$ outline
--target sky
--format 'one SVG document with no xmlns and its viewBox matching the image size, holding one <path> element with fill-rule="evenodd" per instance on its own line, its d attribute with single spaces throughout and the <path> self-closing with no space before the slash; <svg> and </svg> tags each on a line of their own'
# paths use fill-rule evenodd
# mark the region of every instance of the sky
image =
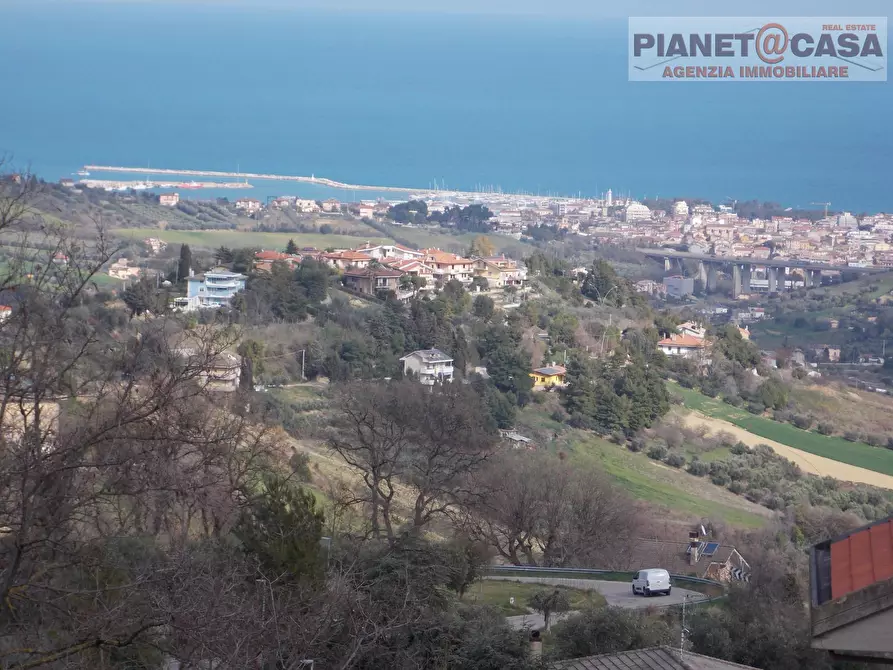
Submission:
<svg viewBox="0 0 893 670">
<path fill-rule="evenodd" d="M 196 4 L 215 6 L 239 6 L 263 9 L 305 9 L 359 12 L 407 12 L 472 13 L 508 15 L 539 15 L 613 19 L 634 16 L 762 16 L 770 17 L 803 16 L 876 17 L 886 16 L 891 5 L 890 0 L 849 0 L 845 4 L 847 14 L 841 15 L 841 0 L 719 0 L 433 0 L 0 0 L 0 6 L 40 2 L 47 4 L 71 4 L 92 2 L 111 3 L 144 3 L 161 5 Z"/>
</svg>

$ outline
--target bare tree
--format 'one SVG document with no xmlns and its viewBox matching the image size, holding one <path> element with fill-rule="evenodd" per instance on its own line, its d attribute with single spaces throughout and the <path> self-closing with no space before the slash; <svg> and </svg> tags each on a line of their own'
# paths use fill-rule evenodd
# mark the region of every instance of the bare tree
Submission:
<svg viewBox="0 0 893 670">
<path fill-rule="evenodd" d="M 336 403 L 339 415 L 329 435 L 329 446 L 361 475 L 368 495 L 361 501 L 368 505 L 371 530 L 373 537 L 386 537 L 393 542 L 398 532 L 395 505 L 398 488 L 402 485 L 407 501 L 409 526 L 415 533 L 424 528 L 436 517 L 448 514 L 458 501 L 468 499 L 472 492 L 470 476 L 484 465 L 494 452 L 496 439 L 487 422 L 480 399 L 471 388 L 461 385 L 426 387 L 410 380 L 385 384 L 361 382 L 348 385 L 338 392 Z"/>
<path fill-rule="evenodd" d="M 517 565 L 524 564 L 554 566 L 614 567 L 636 534 L 638 511 L 631 501 L 606 480 L 600 472 L 563 461 L 553 455 L 540 452 L 534 454 L 513 452 L 492 463 L 475 482 L 481 492 L 477 501 L 469 505 L 470 512 L 466 519 L 468 531 L 475 537 L 492 545 L 502 557 Z"/>
</svg>

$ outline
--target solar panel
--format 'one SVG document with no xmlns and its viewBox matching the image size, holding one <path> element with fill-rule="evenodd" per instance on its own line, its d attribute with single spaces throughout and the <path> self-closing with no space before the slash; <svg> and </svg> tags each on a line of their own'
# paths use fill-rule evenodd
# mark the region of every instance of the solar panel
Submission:
<svg viewBox="0 0 893 670">
<path fill-rule="evenodd" d="M 697 547 L 698 556 L 703 555 L 705 546 L 705 542 L 699 542 L 699 543 Z M 690 554 L 691 552 L 691 546 L 689 546 L 686 550 L 686 554 Z"/>
<path fill-rule="evenodd" d="M 706 546 L 702 552 L 704 556 L 712 556 L 719 548 L 720 544 L 715 542 L 709 542 Z"/>
</svg>

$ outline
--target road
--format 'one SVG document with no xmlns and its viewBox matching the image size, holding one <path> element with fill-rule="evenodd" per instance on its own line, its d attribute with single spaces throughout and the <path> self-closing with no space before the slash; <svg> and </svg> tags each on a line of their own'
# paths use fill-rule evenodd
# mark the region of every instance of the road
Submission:
<svg viewBox="0 0 893 670">
<path fill-rule="evenodd" d="M 706 599 L 706 595 L 690 590 L 673 587 L 672 592 L 669 596 L 656 596 L 649 598 L 632 595 L 630 583 L 624 582 L 558 578 L 522 577 L 503 577 L 493 576 L 486 579 L 497 579 L 527 583 L 561 586 L 583 590 L 595 590 L 604 596 L 608 605 L 634 609 L 646 608 L 652 606 L 680 605 L 687 599 L 691 602 Z M 527 615 L 507 617 L 509 624 L 516 628 L 532 627 L 541 628 L 544 624 L 542 615 L 532 613 Z M 564 617 L 556 614 L 553 618 L 553 624 Z"/>
</svg>

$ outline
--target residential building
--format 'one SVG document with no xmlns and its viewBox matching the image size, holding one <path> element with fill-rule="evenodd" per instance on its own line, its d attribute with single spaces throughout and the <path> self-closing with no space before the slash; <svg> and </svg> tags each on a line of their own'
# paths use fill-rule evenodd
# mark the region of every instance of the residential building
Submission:
<svg viewBox="0 0 893 670">
<path fill-rule="evenodd" d="M 707 329 L 700 324 L 690 321 L 678 325 L 677 330 L 680 335 L 687 335 L 702 340 L 706 338 Z"/>
<path fill-rule="evenodd" d="M 527 268 L 521 267 L 514 261 L 503 256 L 480 258 L 479 256 L 473 259 L 474 275 L 484 277 L 491 288 L 502 288 L 508 286 L 522 286 L 527 276 Z"/>
<path fill-rule="evenodd" d="M 555 387 L 563 387 L 565 384 L 566 368 L 553 363 L 549 366 L 534 369 L 530 374 L 534 381 L 534 388 L 539 388 L 541 389 Z"/>
<path fill-rule="evenodd" d="M 302 199 L 298 198 L 295 202 L 296 209 L 303 213 L 314 213 L 320 211 L 320 207 L 315 200 L 307 199 Z"/>
<path fill-rule="evenodd" d="M 437 349 L 415 351 L 400 359 L 404 364 L 404 375 L 413 375 L 424 385 L 432 385 L 436 382 L 451 382 L 453 378 L 453 359 L 443 352 Z"/>
<path fill-rule="evenodd" d="M 292 269 L 302 262 L 302 256 L 298 254 L 287 254 L 283 252 L 262 250 L 255 253 L 255 261 L 254 266 L 256 270 L 265 271 L 269 272 L 272 268 L 272 264 L 278 262 L 283 263 Z"/>
<path fill-rule="evenodd" d="M 179 203 L 180 197 L 178 193 L 174 193 L 170 194 L 163 194 L 159 195 L 159 204 L 163 206 L 170 207 L 175 207 Z"/>
<path fill-rule="evenodd" d="M 251 198 L 240 198 L 235 201 L 235 206 L 237 210 L 241 210 L 250 214 L 261 210 L 263 206 L 261 201 Z"/>
<path fill-rule="evenodd" d="M 599 655 L 554 662 L 548 665 L 549 670 L 758 670 L 752 666 L 738 664 L 676 648 L 661 646 Z"/>
<path fill-rule="evenodd" d="M 186 296 L 175 297 L 170 306 L 172 310 L 187 313 L 194 312 L 200 309 L 200 302 L 198 296 L 190 297 Z"/>
<path fill-rule="evenodd" d="M 198 378 L 207 391 L 232 392 L 238 390 L 241 377 L 241 356 L 228 352 L 222 352 L 208 359 L 207 352 L 198 347 L 186 345 L 174 350 L 189 364 L 200 367 Z"/>
<path fill-rule="evenodd" d="M 893 660 L 893 637 L 889 634 L 893 627 L 893 516 L 867 525 L 815 545 L 810 554 L 810 601 L 812 636 L 812 647 L 829 651 L 835 659 L 890 664 Z"/>
<path fill-rule="evenodd" d="M 140 272 L 140 268 L 133 266 L 129 266 L 129 262 L 127 258 L 121 257 L 109 266 L 108 271 L 108 276 L 119 279 L 126 279 L 138 276 Z"/>
<path fill-rule="evenodd" d="M 668 296 L 678 298 L 684 298 L 694 293 L 694 279 L 681 276 L 672 276 L 663 278 L 663 283 L 666 288 L 666 292 Z"/>
<path fill-rule="evenodd" d="M 431 288 L 435 279 L 436 270 L 432 267 L 418 260 L 395 260 L 381 261 L 387 266 L 404 274 L 413 277 L 418 277 L 424 279 L 426 288 Z"/>
<path fill-rule="evenodd" d="M 624 212 L 623 218 L 625 222 L 643 221 L 651 220 L 651 210 L 646 206 L 637 202 L 631 202 L 626 208 Z"/>
<path fill-rule="evenodd" d="M 436 249 L 426 249 L 422 250 L 425 255 L 424 262 L 435 268 L 435 278 L 445 283 L 452 280 L 457 280 L 463 283 L 470 283 L 473 277 L 474 264 L 472 260 L 460 257 L 454 254 Z"/>
<path fill-rule="evenodd" d="M 11 317 L 13 312 L 12 307 L 5 305 L 0 305 L 0 323 L 1 323 L 7 320 Z"/>
<path fill-rule="evenodd" d="M 239 274 L 222 267 L 217 267 L 201 275 L 192 276 L 187 279 L 187 298 L 198 298 L 200 308 L 217 308 L 228 305 L 234 296 L 245 288 L 247 279 L 245 275 Z"/>
<path fill-rule="evenodd" d="M 671 333 L 669 337 L 658 341 L 658 349 L 668 356 L 677 356 L 685 358 L 699 358 L 703 356 L 706 349 L 706 343 L 704 339 L 695 337 L 690 335 L 682 335 Z"/>
<path fill-rule="evenodd" d="M 326 263 L 340 269 L 352 268 L 353 269 L 360 269 L 367 268 L 373 259 L 372 257 L 364 253 L 353 251 L 341 251 L 337 252 L 327 253 L 321 255 L 321 260 Z"/>
<path fill-rule="evenodd" d="M 689 207 L 685 201 L 676 201 L 673 206 L 673 216 L 680 217 L 684 218 L 689 216 Z"/>
<path fill-rule="evenodd" d="M 150 249 L 153 254 L 157 254 L 164 250 L 167 246 L 167 243 L 160 239 L 156 238 L 147 238 L 142 242 Z"/>
<path fill-rule="evenodd" d="M 353 252 L 364 254 L 372 258 L 380 261 L 387 260 L 420 260 L 424 258 L 424 253 L 399 244 L 389 245 L 373 245 L 368 242 L 366 244 L 353 250 Z"/>
<path fill-rule="evenodd" d="M 336 199 L 328 199 L 322 202 L 322 210 L 327 213 L 336 212 L 340 211 L 341 207 L 341 203 Z"/>
<path fill-rule="evenodd" d="M 392 291 L 396 293 L 399 287 L 399 279 L 404 275 L 401 271 L 382 266 L 380 267 L 352 268 L 344 271 L 342 278 L 345 287 L 367 295 L 373 295 L 380 291 Z"/>
</svg>

